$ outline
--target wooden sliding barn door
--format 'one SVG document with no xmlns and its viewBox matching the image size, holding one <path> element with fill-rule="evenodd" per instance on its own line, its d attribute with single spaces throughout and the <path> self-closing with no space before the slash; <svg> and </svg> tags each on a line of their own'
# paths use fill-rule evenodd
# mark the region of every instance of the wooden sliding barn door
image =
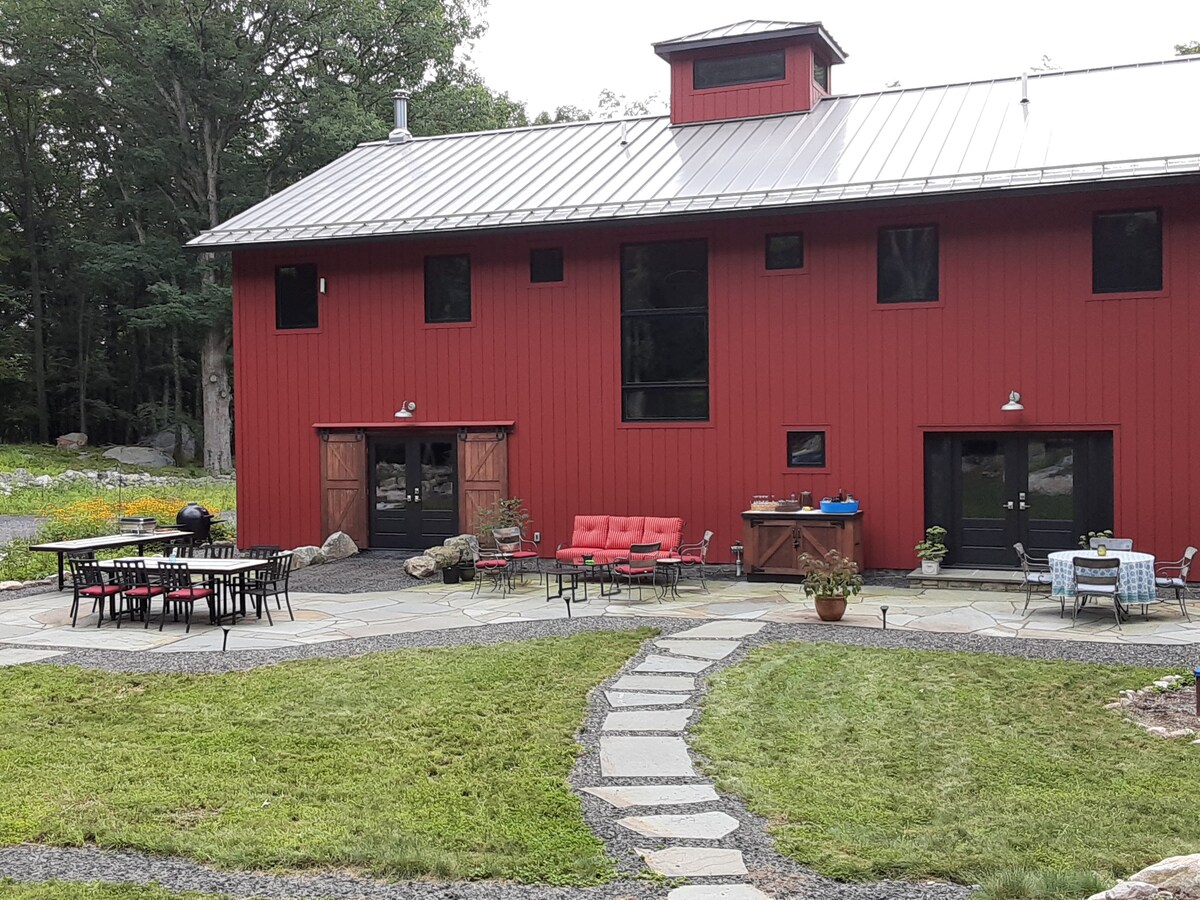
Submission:
<svg viewBox="0 0 1200 900">
<path fill-rule="evenodd" d="M 321 435 L 321 478 L 322 538 L 341 530 L 351 537 L 360 548 L 368 547 L 367 491 L 367 442 L 362 432 L 334 432 Z"/>
<path fill-rule="evenodd" d="M 458 440 L 459 462 L 460 520 L 460 530 L 472 534 L 476 529 L 478 510 L 506 496 L 508 490 L 507 435 L 503 432 L 460 432 Z"/>
</svg>

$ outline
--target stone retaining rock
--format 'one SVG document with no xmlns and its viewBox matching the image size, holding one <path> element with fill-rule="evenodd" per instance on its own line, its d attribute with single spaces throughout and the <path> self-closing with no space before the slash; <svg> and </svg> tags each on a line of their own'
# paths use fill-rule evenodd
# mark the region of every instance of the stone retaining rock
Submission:
<svg viewBox="0 0 1200 900">
<path fill-rule="evenodd" d="M 295 571 L 314 565 L 319 565 L 326 561 L 321 549 L 322 548 L 312 545 L 299 546 L 292 551 L 292 570 Z"/>
<path fill-rule="evenodd" d="M 338 531 L 328 536 L 320 549 L 325 561 L 337 561 L 356 554 L 360 551 L 352 538 L 344 532 Z"/>
<path fill-rule="evenodd" d="M 123 464 L 144 466 L 151 468 L 159 468 L 172 465 L 172 459 L 159 449 L 152 447 L 122 446 L 115 446 L 105 452 L 103 457 L 111 459 Z"/>
<path fill-rule="evenodd" d="M 86 446 L 88 441 L 87 434 L 80 432 L 71 432 L 58 437 L 56 441 L 56 446 L 61 449 L 66 449 L 77 450 Z"/>
<path fill-rule="evenodd" d="M 438 570 L 444 569 L 458 564 L 461 558 L 461 552 L 459 548 L 450 546 L 443 546 L 439 547 L 433 547 L 426 551 L 425 556 L 433 560 Z"/>
<path fill-rule="evenodd" d="M 147 473 L 123 473 L 115 469 L 95 471 L 67 470 L 57 475 L 34 475 L 24 468 L 17 468 L 10 472 L 0 472 L 0 495 L 8 495 L 18 489 L 37 488 L 44 489 L 79 482 L 89 482 L 100 488 L 112 490 L 128 486 L 186 486 L 195 487 L 199 485 L 234 482 L 234 475 L 208 476 L 197 478 L 185 478 L 174 476 L 158 476 Z"/>
<path fill-rule="evenodd" d="M 410 558 L 404 562 L 404 571 L 409 575 L 416 578 L 427 578 L 432 576 L 437 570 L 436 562 L 430 557 L 426 555 L 422 555 Z"/>
</svg>

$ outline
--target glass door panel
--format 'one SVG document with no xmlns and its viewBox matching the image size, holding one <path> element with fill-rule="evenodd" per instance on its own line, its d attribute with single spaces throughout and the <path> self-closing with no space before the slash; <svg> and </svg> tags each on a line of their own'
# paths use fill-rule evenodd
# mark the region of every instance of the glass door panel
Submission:
<svg viewBox="0 0 1200 900">
<path fill-rule="evenodd" d="M 982 437 L 963 438 L 959 457 L 958 564 L 966 566 L 990 566 L 1002 564 L 1010 554 L 1014 526 L 1010 494 L 1015 476 L 1010 440 L 1006 436 Z"/>
<path fill-rule="evenodd" d="M 1026 491 L 1020 505 L 1025 517 L 1025 542 L 1029 551 L 1037 555 L 1060 549 L 1069 549 L 1075 545 L 1076 529 L 1075 472 L 1076 438 L 1068 436 L 1030 436 L 1027 440 L 1027 459 Z"/>
<path fill-rule="evenodd" d="M 391 443 L 378 443 L 372 446 L 371 515 L 371 545 L 381 547 L 407 547 L 411 498 L 409 491 L 409 448 L 405 442 Z"/>
</svg>

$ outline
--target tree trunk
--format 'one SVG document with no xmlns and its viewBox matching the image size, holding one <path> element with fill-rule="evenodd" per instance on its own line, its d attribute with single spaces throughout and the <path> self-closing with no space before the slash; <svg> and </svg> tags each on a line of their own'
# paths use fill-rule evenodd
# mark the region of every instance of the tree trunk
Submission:
<svg viewBox="0 0 1200 900">
<path fill-rule="evenodd" d="M 87 423 L 86 404 L 88 380 L 88 364 L 89 360 L 88 349 L 88 330 L 86 326 L 87 308 L 87 302 L 85 297 L 81 296 L 80 300 L 78 318 L 78 349 L 77 366 L 78 396 L 78 431 L 87 434 Z"/>
<path fill-rule="evenodd" d="M 37 420 L 37 440 L 42 443 L 49 442 L 49 418 L 46 379 L 44 305 L 40 276 L 40 258 L 35 223 L 32 176 L 27 166 L 23 176 L 23 225 L 26 235 L 30 269 L 29 282 L 33 347 L 33 377 L 35 389 Z"/>
<path fill-rule="evenodd" d="M 184 466 L 182 407 L 182 381 L 180 355 L 180 344 L 178 328 L 173 326 L 171 334 L 171 341 L 173 376 L 174 404 L 173 409 L 174 431 L 174 443 L 173 454 L 175 466 Z"/>
<path fill-rule="evenodd" d="M 202 344 L 200 363 L 203 399 L 204 451 L 204 464 L 207 471 L 212 474 L 227 473 L 233 469 L 230 403 L 231 393 L 226 355 L 228 339 L 225 325 L 212 325 L 205 331 Z"/>
</svg>

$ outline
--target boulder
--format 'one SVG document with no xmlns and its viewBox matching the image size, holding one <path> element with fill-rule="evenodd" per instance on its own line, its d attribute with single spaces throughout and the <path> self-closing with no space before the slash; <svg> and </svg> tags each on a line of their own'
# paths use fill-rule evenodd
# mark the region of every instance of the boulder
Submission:
<svg viewBox="0 0 1200 900">
<path fill-rule="evenodd" d="M 479 555 L 479 544 L 477 536 L 470 534 L 461 534 L 457 536 L 445 539 L 444 546 L 457 548 L 460 553 L 460 560 L 466 562 L 473 562 L 477 560 Z"/>
<path fill-rule="evenodd" d="M 1087 900 L 1153 900 L 1159 895 L 1159 890 L 1155 885 L 1145 882 L 1132 880 L 1118 882 L 1115 886 L 1105 891 L 1093 895 Z"/>
<path fill-rule="evenodd" d="M 5 581 L 0 581 L 0 591 L 5 591 L 14 590 L 23 587 L 24 583 L 20 581 L 9 580 Z"/>
<path fill-rule="evenodd" d="M 1146 882 L 1162 890 L 1169 891 L 1177 896 L 1200 897 L 1200 853 L 1167 858 L 1140 871 L 1130 877 L 1130 882 Z"/>
<path fill-rule="evenodd" d="M 48 475 L 40 475 L 33 478 L 30 482 L 31 485 L 38 488 L 48 488 L 52 486 L 54 479 Z"/>
<path fill-rule="evenodd" d="M 325 562 L 325 558 L 321 548 L 311 545 L 299 546 L 292 551 L 292 567 L 293 571 L 305 568 L 309 566 L 318 565 Z"/>
<path fill-rule="evenodd" d="M 158 449 L 168 456 L 173 456 L 175 445 L 175 434 L 174 429 L 165 429 L 148 436 L 139 442 L 141 446 Z M 183 455 L 187 460 L 195 459 L 196 451 L 196 439 L 190 428 L 184 427 L 182 431 L 182 445 Z"/>
<path fill-rule="evenodd" d="M 343 532 L 338 531 L 327 537 L 320 549 L 325 561 L 334 561 L 343 559 L 358 553 L 359 549 L 351 537 Z"/>
<path fill-rule="evenodd" d="M 88 441 L 87 434 L 80 432 L 71 432 L 58 437 L 56 441 L 56 446 L 61 449 L 77 450 L 86 446 Z"/>
<path fill-rule="evenodd" d="M 458 548 L 446 546 L 434 547 L 426 551 L 425 555 L 434 561 L 438 570 L 457 565 L 461 558 L 461 553 Z"/>
<path fill-rule="evenodd" d="M 404 563 L 404 569 L 407 574 L 416 578 L 427 578 L 433 575 L 437 570 L 437 566 L 434 560 L 430 557 L 426 555 L 422 555 L 409 558 Z"/>
<path fill-rule="evenodd" d="M 124 446 L 115 446 L 106 451 L 103 456 L 123 464 L 143 466 L 150 468 L 156 468 L 170 466 L 174 462 L 163 451 L 150 447 Z"/>
</svg>

